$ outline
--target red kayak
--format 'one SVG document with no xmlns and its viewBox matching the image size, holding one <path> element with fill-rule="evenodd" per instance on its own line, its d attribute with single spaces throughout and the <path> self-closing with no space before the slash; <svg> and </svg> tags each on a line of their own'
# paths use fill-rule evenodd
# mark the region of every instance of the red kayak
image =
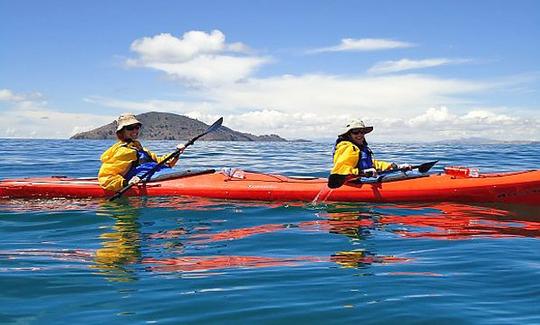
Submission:
<svg viewBox="0 0 540 325">
<path fill-rule="evenodd" d="M 474 177 L 451 175 L 444 173 L 425 175 L 408 175 L 401 173 L 374 181 L 351 181 L 337 189 L 330 190 L 326 186 L 327 180 L 323 178 L 286 176 L 251 172 L 242 172 L 240 176 L 229 176 L 221 172 L 208 170 L 200 172 L 189 172 L 134 187 L 123 195 L 128 196 L 190 196 L 223 199 L 273 201 L 312 201 L 316 198 L 320 201 L 365 202 L 461 202 L 490 203 L 495 202 L 540 205 L 540 170 L 481 174 Z M 97 197 L 102 198 L 111 197 L 115 193 L 106 191 L 100 188 L 95 178 L 71 178 L 63 176 L 11 179 L 0 180 L 0 197 L 9 198 L 52 198 L 56 197 L 79 198 Z"/>
</svg>

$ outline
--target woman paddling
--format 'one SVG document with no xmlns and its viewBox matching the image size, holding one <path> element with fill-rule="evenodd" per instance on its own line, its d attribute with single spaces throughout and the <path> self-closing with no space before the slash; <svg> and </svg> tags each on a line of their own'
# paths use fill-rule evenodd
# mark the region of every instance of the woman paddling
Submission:
<svg viewBox="0 0 540 325">
<path fill-rule="evenodd" d="M 403 164 L 399 165 L 374 159 L 374 156 L 365 139 L 365 134 L 369 133 L 373 130 L 373 126 L 365 126 L 363 121 L 356 119 L 346 125 L 345 130 L 337 138 L 334 150 L 334 155 L 333 159 L 334 163 L 328 182 L 329 188 L 336 188 L 341 186 L 348 178 L 362 176 L 377 177 L 378 172 L 395 169 L 400 169 L 404 170 L 411 169 L 411 165 L 407 164 Z"/>
<path fill-rule="evenodd" d="M 164 159 L 167 155 L 160 157 L 143 147 L 139 141 L 137 140 L 142 123 L 136 119 L 134 115 L 130 113 L 126 113 L 119 116 L 116 122 L 117 126 L 116 135 L 119 141 L 106 150 L 101 156 L 101 160 L 102 164 L 98 174 L 98 179 L 100 186 L 106 190 L 117 191 L 129 184 L 138 184 L 141 180 L 139 176 L 155 167 L 158 163 Z M 174 158 L 156 170 L 173 167 L 179 158 Z M 179 144 L 177 147 L 181 154 L 184 148 L 184 144 Z"/>
</svg>

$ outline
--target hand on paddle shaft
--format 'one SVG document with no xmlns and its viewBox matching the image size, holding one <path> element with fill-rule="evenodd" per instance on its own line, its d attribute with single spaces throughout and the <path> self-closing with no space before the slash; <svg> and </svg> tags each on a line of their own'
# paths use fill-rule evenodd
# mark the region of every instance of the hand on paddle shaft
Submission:
<svg viewBox="0 0 540 325">
<path fill-rule="evenodd" d="M 184 149 L 193 144 L 197 140 L 205 135 L 218 129 L 222 125 L 223 119 L 222 117 L 215 122 L 204 132 L 193 138 L 187 142 L 182 146 L 178 146 L 176 150 L 160 162 L 154 167 L 150 170 L 143 174 L 140 178 L 143 182 L 148 176 L 153 174 L 156 170 L 170 160 L 178 157 L 184 150 Z M 113 201 L 122 196 L 126 192 L 133 186 L 138 183 L 134 182 L 129 184 L 117 192 L 108 200 Z"/>
<path fill-rule="evenodd" d="M 384 175 L 400 171 L 405 172 L 411 170 L 417 169 L 421 173 L 425 173 L 429 171 L 439 160 L 425 163 L 418 165 L 404 165 L 404 167 L 373 173 L 373 170 L 365 170 L 369 173 L 363 173 L 358 177 L 375 177 L 379 175 L 381 176 Z M 328 187 L 333 189 L 341 187 L 346 181 L 351 179 L 349 175 L 344 175 L 332 174 L 328 179 Z"/>
</svg>

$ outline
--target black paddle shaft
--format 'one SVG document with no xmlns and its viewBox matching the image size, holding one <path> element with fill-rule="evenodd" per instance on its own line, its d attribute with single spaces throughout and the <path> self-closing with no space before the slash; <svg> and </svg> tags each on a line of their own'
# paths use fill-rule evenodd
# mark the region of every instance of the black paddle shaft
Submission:
<svg viewBox="0 0 540 325">
<path fill-rule="evenodd" d="M 143 180 L 156 171 L 160 167 L 170 160 L 179 156 L 184 149 L 191 145 L 197 140 L 207 134 L 216 130 L 221 127 L 223 120 L 223 116 L 215 122 L 203 133 L 193 138 L 184 144 L 184 148 L 182 149 L 177 149 L 173 152 L 151 169 L 146 172 L 141 176 L 141 180 Z M 131 188 L 134 184 L 129 184 L 117 192 L 108 200 L 113 201 L 120 197 Z"/>
</svg>

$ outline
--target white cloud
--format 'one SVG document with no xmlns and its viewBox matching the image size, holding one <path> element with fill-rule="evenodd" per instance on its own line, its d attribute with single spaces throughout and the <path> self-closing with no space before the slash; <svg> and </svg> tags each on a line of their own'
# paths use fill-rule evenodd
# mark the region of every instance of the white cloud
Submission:
<svg viewBox="0 0 540 325">
<path fill-rule="evenodd" d="M 113 121 L 115 117 L 111 116 L 105 116 L 83 113 L 67 113 L 44 108 L 26 109 L 27 110 L 17 109 L 8 111 L 0 112 L 0 137 L 31 138 L 67 138 L 78 132 L 86 131 L 109 123 Z"/>
<path fill-rule="evenodd" d="M 471 62 L 471 59 L 459 59 L 437 58 L 433 58 L 431 59 L 417 60 L 403 59 L 396 61 L 386 61 L 377 63 L 368 70 L 369 73 L 388 73 L 404 71 L 408 70 L 428 68 L 433 67 L 452 64 L 459 64 Z"/>
<path fill-rule="evenodd" d="M 220 30 L 215 30 L 210 33 L 199 31 L 191 31 L 184 33 L 180 39 L 169 34 L 161 34 L 151 37 L 146 37 L 134 41 L 131 46 L 131 50 L 140 56 L 136 59 L 129 59 L 125 62 L 132 67 L 145 67 L 162 71 L 173 78 L 199 85 L 208 85 L 237 82 L 248 77 L 260 66 L 268 62 L 270 58 L 251 55 L 247 55 L 249 48 L 241 43 L 226 43 L 224 34 Z"/>
<path fill-rule="evenodd" d="M 482 110 L 474 110 L 469 112 L 461 118 L 467 120 L 474 121 L 478 123 L 488 124 L 511 123 L 521 120 L 517 117 L 512 117 L 505 114 L 497 114 L 490 111 Z"/>
<path fill-rule="evenodd" d="M 7 89 L 0 89 L 0 101 L 17 101 L 21 100 L 21 98 L 20 96 L 16 96 L 11 90 Z"/>
<path fill-rule="evenodd" d="M 111 116 L 103 116 L 85 113 L 68 113 L 59 111 L 48 107 L 41 94 L 37 93 L 33 93 L 29 95 L 14 95 L 10 90 L 4 89 L 0 93 L 3 99 L 8 98 L 11 105 L 6 109 L 0 111 L 0 137 L 27 138 L 67 138 L 77 132 L 89 130 L 111 122 L 115 118 Z M 10 97 L 3 95 L 11 93 Z"/>
<path fill-rule="evenodd" d="M 422 114 L 414 117 L 406 121 L 406 124 L 412 127 L 416 127 L 427 126 L 432 125 L 432 126 L 444 124 L 453 123 L 457 118 L 457 116 L 450 114 L 447 107 L 443 106 L 441 107 L 432 107 Z"/>
<path fill-rule="evenodd" d="M 407 48 L 417 46 L 412 43 L 392 40 L 386 39 L 376 39 L 370 38 L 358 39 L 346 38 L 342 39 L 340 44 L 335 46 L 326 47 L 315 49 L 308 51 L 308 53 L 336 52 L 349 51 L 372 51 L 392 49 L 403 48 Z"/>
<path fill-rule="evenodd" d="M 486 137 L 507 138 L 498 133 L 501 129 L 500 124 L 504 122 L 516 137 L 524 135 L 516 129 L 535 120 L 536 113 L 532 113 L 532 118 L 510 118 L 511 108 L 472 108 L 475 104 L 467 100 L 468 96 L 499 89 L 520 81 L 516 79 L 511 81 L 498 80 L 493 82 L 446 79 L 420 75 L 356 76 L 307 75 L 295 76 L 288 75 L 270 78 L 251 78 L 241 83 L 223 85 L 194 90 L 190 94 L 191 101 L 176 101 L 150 100 L 139 102 L 101 98 L 91 99 L 97 104 L 118 109 L 143 112 L 151 110 L 172 112 L 189 116 L 210 123 L 220 116 L 225 116 L 225 125 L 237 130 L 257 134 L 276 133 L 287 138 L 331 138 L 349 119 L 357 117 L 373 122 L 378 128 L 371 136 L 377 140 L 394 141 L 401 139 L 400 132 L 407 135 L 407 140 L 419 140 L 448 138 L 467 133 L 469 129 L 485 125 Z M 524 139 L 540 139 L 540 132 L 533 128 Z M 440 106 L 440 102 L 454 108 L 454 111 Z"/>
<path fill-rule="evenodd" d="M 0 89 L 0 102 L 10 102 L 14 103 L 17 102 L 34 101 L 39 100 L 43 97 L 41 93 L 37 92 L 26 94 L 17 94 L 12 91 L 9 89 Z"/>
<path fill-rule="evenodd" d="M 453 79 L 417 74 L 381 75 L 336 75 L 326 74 L 282 75 L 267 77 L 255 77 L 252 72 L 267 59 L 249 54 L 249 49 L 242 43 L 227 43 L 223 34 L 219 30 L 210 33 L 191 31 L 178 38 L 166 33 L 136 40 L 131 49 L 139 56 L 129 61 L 132 66 L 156 69 L 188 83 L 196 82 L 198 86 L 183 91 L 182 95 L 190 100 L 150 99 L 140 101 L 94 96 L 85 98 L 85 102 L 112 109 L 110 116 L 64 113 L 49 107 L 41 95 L 20 95 L 6 89 L 0 90 L 1 105 L 13 105 L 8 109 L 0 112 L 0 136 L 68 137 L 76 131 L 82 131 L 111 122 L 120 112 L 131 111 L 135 113 L 154 111 L 178 113 L 210 123 L 224 115 L 225 125 L 236 130 L 257 134 L 276 133 L 287 138 L 332 138 L 350 118 L 361 118 L 376 127 L 369 139 L 385 141 L 421 141 L 466 136 L 482 136 L 497 139 L 540 139 L 538 107 L 523 108 L 520 114 L 511 113 L 516 107 L 481 107 L 470 99 L 532 83 L 538 76 L 528 75 L 486 80 Z M 389 63 L 378 68 L 393 71 L 432 66 L 455 63 L 457 59 L 430 59 L 417 61 L 395 61 L 395 68 Z M 414 46 L 410 43 L 360 42 L 350 40 L 338 46 L 341 50 L 379 49 Z"/>
<path fill-rule="evenodd" d="M 373 124 L 377 126 L 373 134 L 376 138 L 389 140 L 390 135 L 396 141 L 429 141 L 445 139 L 471 138 L 476 137 L 498 140 L 540 140 L 540 131 L 535 127 L 540 121 L 540 117 L 528 118 L 511 116 L 504 112 L 510 112 L 514 109 L 497 107 L 487 108 L 474 108 L 460 113 L 456 110 L 451 110 L 444 106 L 429 108 L 421 113 L 406 119 L 393 119 L 377 118 L 372 120 Z M 495 111 L 504 111 L 496 114 Z"/>
<path fill-rule="evenodd" d="M 403 117 L 407 111 L 415 112 L 421 107 L 429 107 L 441 102 L 452 103 L 462 102 L 461 96 L 494 88 L 489 82 L 476 82 L 461 80 L 444 79 L 418 75 L 406 75 L 377 77 L 363 76 L 301 75 L 303 76 L 287 76 L 259 79 L 250 79 L 240 84 L 225 85 L 201 91 L 201 96 L 221 104 L 226 107 L 235 107 L 241 109 L 256 108 L 270 108 L 282 111 L 321 114 L 341 114 L 365 116 L 375 116 L 381 114 L 395 114 Z"/>
<path fill-rule="evenodd" d="M 510 124 L 521 123 L 528 120 L 527 119 L 516 117 L 512 117 L 506 114 L 498 114 L 486 109 L 473 109 L 462 115 L 452 114 L 447 107 L 443 106 L 439 107 L 432 107 L 430 108 L 422 114 L 410 119 L 406 121 L 406 124 L 412 127 L 429 126 L 436 127 L 444 127 L 445 125 L 456 126 L 462 126 L 481 125 L 488 128 L 492 125 L 499 126 L 506 124 Z"/>
</svg>

